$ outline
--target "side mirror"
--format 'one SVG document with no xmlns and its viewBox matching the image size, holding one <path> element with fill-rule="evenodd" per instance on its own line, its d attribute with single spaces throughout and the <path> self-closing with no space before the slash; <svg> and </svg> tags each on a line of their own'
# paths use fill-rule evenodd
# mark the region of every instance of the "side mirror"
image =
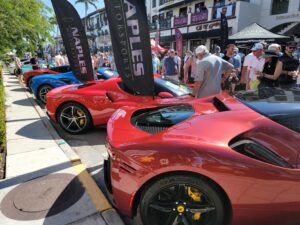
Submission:
<svg viewBox="0 0 300 225">
<path fill-rule="evenodd" d="M 170 98 L 174 97 L 173 94 L 172 94 L 168 92 L 160 92 L 158 95 L 159 97 L 164 98 Z"/>
</svg>

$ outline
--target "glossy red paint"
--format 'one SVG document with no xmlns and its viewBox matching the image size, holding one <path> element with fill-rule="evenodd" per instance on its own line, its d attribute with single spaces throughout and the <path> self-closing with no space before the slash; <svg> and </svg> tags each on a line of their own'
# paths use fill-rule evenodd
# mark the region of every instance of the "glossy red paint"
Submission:
<svg viewBox="0 0 300 225">
<path fill-rule="evenodd" d="M 150 134 L 134 127 L 131 123 L 132 114 L 140 108 L 136 106 L 123 107 L 113 114 L 107 125 L 108 142 L 107 146 L 110 156 L 110 171 L 113 195 L 118 210 L 127 216 L 132 216 L 133 210 L 131 206 L 132 196 L 136 196 L 141 192 L 145 184 L 165 174 L 174 173 L 192 174 L 205 177 L 216 183 L 224 192 L 230 202 L 232 210 L 231 225 L 264 225 L 268 224 L 285 225 L 295 225 L 300 224 L 300 174 L 298 157 L 300 138 L 299 134 L 274 122 L 252 110 L 227 94 L 223 93 L 217 96 L 230 110 L 222 112 L 218 111 L 212 103 L 212 97 L 185 101 L 193 106 L 195 113 L 192 117 L 174 126 L 156 134 Z M 238 153 L 229 147 L 229 142 L 238 135 L 248 136 L 260 143 L 267 145 L 276 153 L 293 165 L 293 169 L 284 168 L 259 161 Z M 138 201 L 137 196 L 134 201 Z"/>
<path fill-rule="evenodd" d="M 46 69 L 42 70 L 34 70 L 28 71 L 23 74 L 23 81 L 27 88 L 28 86 L 29 88 L 29 82 L 34 76 L 38 76 L 46 74 L 59 74 L 61 73 L 52 70 Z"/>
<path fill-rule="evenodd" d="M 106 124 L 111 115 L 118 109 L 123 106 L 137 105 L 137 103 L 148 105 L 168 104 L 166 103 L 161 103 L 161 98 L 157 96 L 154 97 L 150 96 L 139 96 L 131 94 L 125 91 L 117 84 L 121 82 L 121 78 L 117 77 L 102 81 L 98 81 L 93 83 L 87 83 L 86 86 L 82 85 L 69 85 L 54 89 L 47 94 L 47 101 L 46 106 L 48 114 L 53 121 L 57 121 L 56 115 L 60 107 L 65 104 L 69 102 L 75 102 L 80 104 L 86 108 L 89 112 L 92 118 L 93 124 L 94 126 Z M 180 99 L 190 99 L 193 97 L 187 96 L 184 96 L 176 98 Z M 165 102 L 169 102 L 166 99 Z"/>
</svg>

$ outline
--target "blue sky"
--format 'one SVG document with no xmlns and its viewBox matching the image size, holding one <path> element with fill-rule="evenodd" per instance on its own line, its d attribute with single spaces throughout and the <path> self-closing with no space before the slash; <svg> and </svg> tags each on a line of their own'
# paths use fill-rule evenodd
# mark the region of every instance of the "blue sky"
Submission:
<svg viewBox="0 0 300 225">
<path fill-rule="evenodd" d="M 71 2 L 75 7 L 81 17 L 84 17 L 85 15 L 85 8 L 84 4 L 80 3 L 79 3 L 75 5 L 76 0 L 69 0 L 69 2 Z M 98 3 L 96 4 L 98 9 L 104 7 L 104 0 L 98 0 Z M 48 6 L 52 8 L 51 0 L 39 0 L 41 1 L 47 5 Z M 89 4 L 89 9 L 88 13 L 95 11 L 95 10 L 94 6 L 90 5 Z"/>
</svg>

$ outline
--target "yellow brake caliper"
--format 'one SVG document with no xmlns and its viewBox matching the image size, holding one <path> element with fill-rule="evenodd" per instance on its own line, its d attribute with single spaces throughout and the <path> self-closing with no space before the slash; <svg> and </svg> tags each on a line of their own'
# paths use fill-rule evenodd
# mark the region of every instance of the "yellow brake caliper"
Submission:
<svg viewBox="0 0 300 225">
<path fill-rule="evenodd" d="M 194 189 L 190 187 L 188 187 L 188 194 L 191 199 L 196 202 L 201 202 L 201 193 Z M 200 220 L 201 216 L 201 213 L 194 213 L 193 218 L 195 220 Z"/>
<path fill-rule="evenodd" d="M 85 124 L 85 119 L 83 118 L 82 117 L 79 121 L 79 125 L 82 126 Z M 84 113 L 83 112 L 78 110 L 77 113 L 79 117 L 84 116 Z"/>
</svg>

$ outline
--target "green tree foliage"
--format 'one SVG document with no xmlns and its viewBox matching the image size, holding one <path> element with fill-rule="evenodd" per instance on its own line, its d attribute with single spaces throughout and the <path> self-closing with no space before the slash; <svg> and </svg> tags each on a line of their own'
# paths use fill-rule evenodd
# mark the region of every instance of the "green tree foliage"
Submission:
<svg viewBox="0 0 300 225">
<path fill-rule="evenodd" d="M 17 54 L 21 56 L 25 52 L 34 52 L 47 41 L 51 41 L 52 39 L 50 33 L 53 29 L 53 24 L 50 23 L 49 19 L 49 15 L 51 15 L 51 9 L 45 6 L 42 0 L 0 0 L 0 55 L 13 49 L 17 49 Z"/>
<path fill-rule="evenodd" d="M 75 4 L 82 3 L 85 5 L 85 16 L 87 16 L 88 8 L 89 10 L 89 5 L 93 5 L 95 8 L 96 9 L 97 9 L 96 2 L 97 4 L 98 0 L 76 0 Z"/>
</svg>

